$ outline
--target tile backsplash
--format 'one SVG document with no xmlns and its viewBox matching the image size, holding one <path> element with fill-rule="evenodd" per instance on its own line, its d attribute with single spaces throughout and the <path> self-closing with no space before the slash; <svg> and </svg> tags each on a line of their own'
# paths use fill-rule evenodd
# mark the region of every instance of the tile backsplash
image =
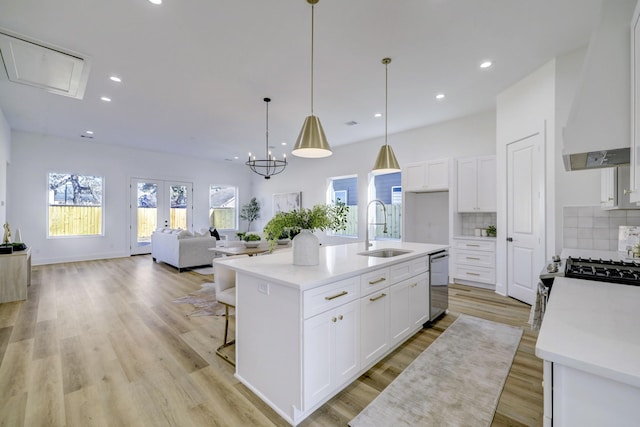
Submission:
<svg viewBox="0 0 640 427">
<path fill-rule="evenodd" d="M 485 228 L 490 225 L 496 225 L 496 213 L 460 213 L 461 227 L 461 236 L 473 236 L 476 228 Z"/>
<path fill-rule="evenodd" d="M 621 225 L 640 226 L 640 210 L 603 210 L 598 206 L 589 206 L 585 207 L 563 207 L 563 248 L 610 250 L 615 252 L 618 248 L 618 227 Z"/>
</svg>

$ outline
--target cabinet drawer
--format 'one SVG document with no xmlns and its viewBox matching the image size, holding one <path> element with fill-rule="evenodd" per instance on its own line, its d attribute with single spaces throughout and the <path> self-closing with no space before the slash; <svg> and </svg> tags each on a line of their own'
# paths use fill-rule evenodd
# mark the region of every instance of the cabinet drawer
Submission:
<svg viewBox="0 0 640 427">
<path fill-rule="evenodd" d="M 429 258 L 430 257 L 427 256 L 414 260 L 408 262 L 411 263 L 411 272 L 412 276 L 423 273 L 429 271 L 430 264 L 429 263 Z"/>
<path fill-rule="evenodd" d="M 483 267 L 477 267 L 465 265 L 457 265 L 455 271 L 454 278 L 472 281 L 482 282 L 484 283 L 495 284 L 495 269 Z"/>
<path fill-rule="evenodd" d="M 483 241 L 485 240 L 454 240 L 454 248 L 458 249 L 462 249 L 484 251 L 495 251 L 495 241 L 489 240 Z"/>
<path fill-rule="evenodd" d="M 482 251 L 457 250 L 454 255 L 455 263 L 458 264 L 495 268 L 495 252 Z"/>
<path fill-rule="evenodd" d="M 364 296 L 389 286 L 391 282 L 390 277 L 389 268 L 383 268 L 364 274 L 360 276 L 360 287 L 361 295 Z"/>
<path fill-rule="evenodd" d="M 303 308 L 304 318 L 306 319 L 315 315 L 349 302 L 358 298 L 360 294 L 360 276 L 350 278 L 309 290 L 303 293 Z"/>
</svg>

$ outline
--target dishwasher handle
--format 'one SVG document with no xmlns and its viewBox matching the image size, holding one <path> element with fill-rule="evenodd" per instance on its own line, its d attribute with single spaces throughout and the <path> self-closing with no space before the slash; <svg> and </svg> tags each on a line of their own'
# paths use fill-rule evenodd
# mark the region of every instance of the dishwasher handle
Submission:
<svg viewBox="0 0 640 427">
<path fill-rule="evenodd" d="M 440 253 L 434 256 L 432 255 L 430 258 L 432 262 L 437 260 L 449 257 L 449 255 L 446 251 L 445 253 Z"/>
</svg>

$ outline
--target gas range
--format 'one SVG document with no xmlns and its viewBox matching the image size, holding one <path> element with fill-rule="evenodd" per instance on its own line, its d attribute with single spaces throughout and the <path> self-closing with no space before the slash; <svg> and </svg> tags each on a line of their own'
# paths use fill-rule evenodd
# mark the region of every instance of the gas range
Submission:
<svg viewBox="0 0 640 427">
<path fill-rule="evenodd" d="M 588 280 L 592 280 L 605 282 L 640 286 L 640 260 L 620 259 L 595 259 L 583 257 L 573 257 L 569 256 L 565 260 L 555 256 L 553 262 L 548 264 L 543 270 L 540 275 L 540 279 L 546 286 L 551 287 L 554 278 L 560 276 Z"/>
<path fill-rule="evenodd" d="M 569 257 L 566 261 L 566 264 L 564 276 L 574 278 L 640 286 L 640 263 L 634 260 L 607 260 L 599 259 L 597 260 L 581 258 L 573 258 Z"/>
</svg>

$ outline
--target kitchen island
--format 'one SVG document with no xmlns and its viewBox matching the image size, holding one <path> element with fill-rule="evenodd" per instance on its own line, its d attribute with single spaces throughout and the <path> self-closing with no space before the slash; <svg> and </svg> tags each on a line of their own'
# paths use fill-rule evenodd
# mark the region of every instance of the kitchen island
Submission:
<svg viewBox="0 0 640 427">
<path fill-rule="evenodd" d="M 429 320 L 429 255 L 447 249 L 446 245 L 378 241 L 369 249 L 394 248 L 410 252 L 387 258 L 360 255 L 365 250 L 362 243 L 321 247 L 319 266 L 293 266 L 293 252 L 286 250 L 263 256 L 218 262 L 236 271 L 236 377 L 292 425 L 297 424 L 416 332 Z"/>
<path fill-rule="evenodd" d="M 640 309 L 640 287 L 628 285 L 560 277 L 555 279 L 536 345 L 536 356 L 544 360 L 544 405 L 545 425 L 563 426 L 594 425 L 636 426 L 640 417 Z"/>
</svg>

